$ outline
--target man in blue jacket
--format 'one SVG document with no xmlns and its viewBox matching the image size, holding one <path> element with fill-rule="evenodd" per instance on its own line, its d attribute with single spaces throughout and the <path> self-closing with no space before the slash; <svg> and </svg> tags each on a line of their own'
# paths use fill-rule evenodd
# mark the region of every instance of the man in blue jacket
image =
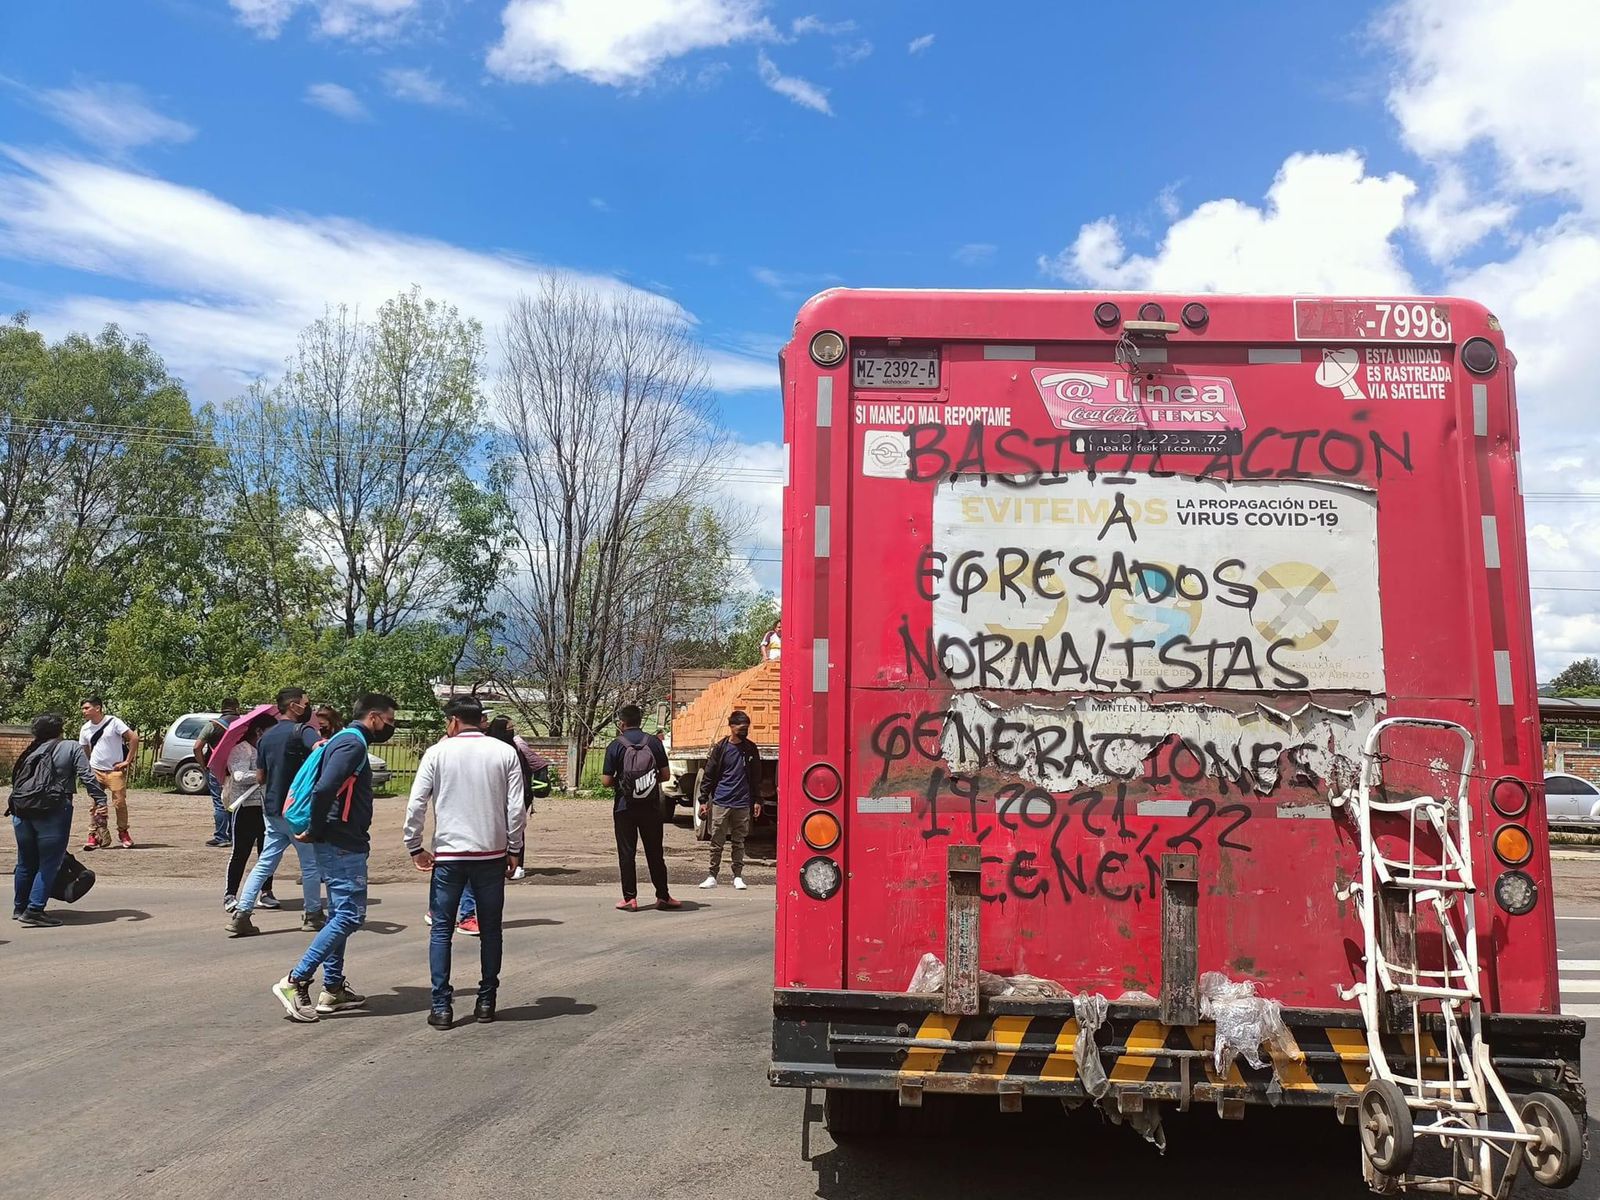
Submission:
<svg viewBox="0 0 1600 1200">
<path fill-rule="evenodd" d="M 364 921 L 367 902 L 367 882 L 373 797 L 367 746 L 387 742 L 394 733 L 396 701 L 385 694 L 362 694 L 354 709 L 352 724 L 329 739 L 324 746 L 312 795 L 309 829 L 295 839 L 313 844 L 331 908 L 324 926 L 297 965 L 272 990 L 293 1021 L 310 1023 L 319 1020 L 319 1013 L 332 1013 L 360 1006 L 366 999 L 351 990 L 344 972 L 345 943 Z M 308 991 L 319 964 L 323 970 L 323 991 L 314 1004 Z"/>
</svg>

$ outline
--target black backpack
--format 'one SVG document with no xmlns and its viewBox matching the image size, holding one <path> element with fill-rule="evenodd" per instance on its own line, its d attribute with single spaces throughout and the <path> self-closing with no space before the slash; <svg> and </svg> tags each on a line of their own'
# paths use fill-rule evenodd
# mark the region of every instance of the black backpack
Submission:
<svg viewBox="0 0 1600 1200">
<path fill-rule="evenodd" d="M 623 800 L 629 804 L 642 802 L 654 797 L 658 784 L 655 756 L 648 735 L 636 742 L 622 737 L 620 789 Z"/>
<path fill-rule="evenodd" d="M 42 816 L 58 808 L 66 798 L 55 785 L 51 768 L 53 748 L 61 743 L 57 739 L 30 748 L 15 765 L 8 811 L 22 817 Z"/>
</svg>

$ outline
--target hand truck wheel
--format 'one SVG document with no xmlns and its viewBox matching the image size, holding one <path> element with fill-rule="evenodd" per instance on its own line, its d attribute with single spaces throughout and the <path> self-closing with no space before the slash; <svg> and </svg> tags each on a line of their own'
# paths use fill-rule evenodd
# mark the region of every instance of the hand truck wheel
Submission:
<svg viewBox="0 0 1600 1200">
<path fill-rule="evenodd" d="M 1565 1103 L 1555 1095 L 1543 1092 L 1530 1094 L 1524 1098 L 1520 1110 L 1520 1116 L 1531 1132 L 1538 1135 L 1539 1141 L 1529 1146 L 1526 1152 L 1531 1173 L 1536 1181 L 1547 1188 L 1565 1188 L 1575 1180 L 1582 1165 L 1582 1133 L 1576 1117 Z"/>
<path fill-rule="evenodd" d="M 1403 1091 L 1392 1081 L 1374 1078 L 1362 1090 L 1358 1108 L 1358 1125 L 1363 1151 L 1374 1169 L 1382 1174 L 1394 1176 L 1403 1175 L 1410 1163 L 1414 1149 L 1413 1122 Z"/>
</svg>

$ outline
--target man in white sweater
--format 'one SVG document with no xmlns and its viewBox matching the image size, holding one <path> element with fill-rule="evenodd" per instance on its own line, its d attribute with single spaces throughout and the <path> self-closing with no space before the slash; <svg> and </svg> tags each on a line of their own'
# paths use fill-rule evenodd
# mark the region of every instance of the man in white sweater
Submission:
<svg viewBox="0 0 1600 1200">
<path fill-rule="evenodd" d="M 432 981 L 432 1010 L 427 1022 L 437 1029 L 451 1029 L 453 989 L 450 982 L 452 937 L 463 892 L 470 882 L 476 897 L 482 963 L 475 1013 L 478 1022 L 493 1022 L 502 956 L 502 922 L 506 879 L 521 862 L 525 834 L 524 786 L 517 752 L 509 745 L 482 733 L 483 708 L 476 699 L 454 699 L 445 709 L 447 736 L 424 753 L 410 795 L 403 838 L 418 870 L 431 870 L 429 955 Z M 435 821 L 431 850 L 424 846 L 424 824 L 430 807 Z"/>
</svg>

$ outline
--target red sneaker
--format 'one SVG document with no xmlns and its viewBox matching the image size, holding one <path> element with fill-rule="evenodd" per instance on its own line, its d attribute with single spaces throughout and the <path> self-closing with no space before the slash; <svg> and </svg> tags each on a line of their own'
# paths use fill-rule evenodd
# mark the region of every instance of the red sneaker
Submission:
<svg viewBox="0 0 1600 1200">
<path fill-rule="evenodd" d="M 670 897 L 657 901 L 656 908 L 659 910 L 675 910 L 683 908 L 682 902 Z"/>
<path fill-rule="evenodd" d="M 121 847 L 130 849 L 134 847 L 134 843 L 128 830 L 122 830 L 119 834 L 119 840 Z"/>
<path fill-rule="evenodd" d="M 478 920 L 476 916 L 470 916 L 459 921 L 457 925 L 457 929 L 464 934 L 475 937 L 480 935 L 480 928 Z"/>
<path fill-rule="evenodd" d="M 81 849 L 85 851 L 93 851 L 99 848 L 100 844 L 95 835 L 91 834 Z"/>
<path fill-rule="evenodd" d="M 638 911 L 638 905 L 636 899 L 624 899 L 615 906 L 617 910 L 633 912 Z"/>
</svg>

